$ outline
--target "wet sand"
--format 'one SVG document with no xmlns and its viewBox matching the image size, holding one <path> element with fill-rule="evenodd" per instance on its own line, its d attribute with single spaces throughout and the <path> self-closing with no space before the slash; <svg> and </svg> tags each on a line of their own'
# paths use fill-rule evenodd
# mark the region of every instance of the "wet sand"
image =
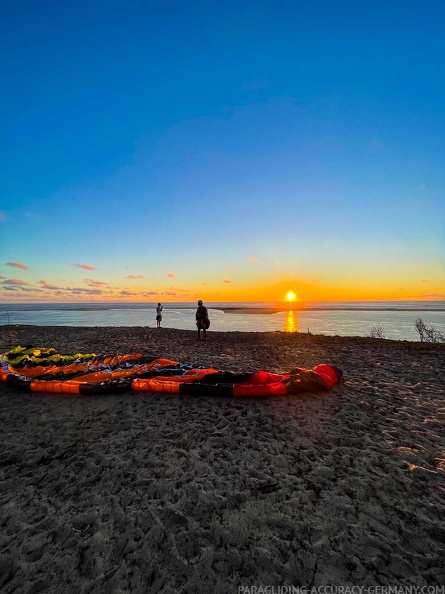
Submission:
<svg viewBox="0 0 445 594">
<path fill-rule="evenodd" d="M 235 371 L 285 371 L 297 366 L 311 367 L 324 361 L 344 368 L 344 382 L 325 394 L 242 399 L 141 394 L 73 397 L 20 392 L 0 384 L 0 593 L 70 593 L 236 593 L 238 586 L 404 585 L 445 585 L 445 396 L 444 391 L 445 345 L 280 333 L 209 332 L 208 342 L 197 342 L 194 332 L 169 329 L 1 326 L 0 353 L 16 345 L 52 346 L 62 352 L 137 352 Z"/>
</svg>

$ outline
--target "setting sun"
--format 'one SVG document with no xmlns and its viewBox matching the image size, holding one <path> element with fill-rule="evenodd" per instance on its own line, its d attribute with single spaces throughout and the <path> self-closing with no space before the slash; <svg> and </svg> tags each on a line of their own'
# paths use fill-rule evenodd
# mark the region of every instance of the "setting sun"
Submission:
<svg viewBox="0 0 445 594">
<path fill-rule="evenodd" d="M 296 300 L 297 299 L 297 295 L 292 291 L 288 291 L 285 298 L 287 302 L 288 301 L 291 302 Z"/>
</svg>

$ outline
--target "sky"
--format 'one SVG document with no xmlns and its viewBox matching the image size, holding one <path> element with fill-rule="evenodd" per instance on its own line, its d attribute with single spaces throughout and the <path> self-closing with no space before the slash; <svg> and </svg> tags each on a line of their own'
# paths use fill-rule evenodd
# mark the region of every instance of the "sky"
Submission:
<svg viewBox="0 0 445 594">
<path fill-rule="evenodd" d="M 300 301 L 393 300 L 445 300 L 445 4 L 441 1 L 289 1 L 271 0 L 207 2 L 97 1 L 2 1 L 0 11 L 1 78 L 0 83 L 0 302 L 149 301 L 281 301 L 291 289 Z"/>
</svg>

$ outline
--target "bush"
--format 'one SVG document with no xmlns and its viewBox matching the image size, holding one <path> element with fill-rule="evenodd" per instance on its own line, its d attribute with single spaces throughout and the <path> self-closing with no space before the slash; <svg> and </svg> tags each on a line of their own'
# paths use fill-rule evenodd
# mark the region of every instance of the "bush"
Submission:
<svg viewBox="0 0 445 594">
<path fill-rule="evenodd" d="M 371 326 L 370 332 L 368 335 L 369 337 L 374 338 L 385 339 L 385 332 L 384 328 L 381 324 L 377 324 L 372 327 Z"/>
<path fill-rule="evenodd" d="M 422 319 L 418 318 L 414 324 L 416 329 L 419 334 L 420 340 L 422 342 L 428 342 L 432 343 L 445 342 L 445 333 L 437 329 L 435 326 L 431 325 L 425 324 Z"/>
</svg>

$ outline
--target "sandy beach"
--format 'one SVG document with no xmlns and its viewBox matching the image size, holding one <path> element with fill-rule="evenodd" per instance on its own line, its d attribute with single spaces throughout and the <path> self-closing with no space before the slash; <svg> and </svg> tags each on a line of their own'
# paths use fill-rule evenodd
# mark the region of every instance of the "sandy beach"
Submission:
<svg viewBox="0 0 445 594">
<path fill-rule="evenodd" d="M 331 391 L 312 395 L 246 399 L 138 394 L 75 397 L 21 392 L 0 384 L 0 428 L 2 439 L 0 455 L 0 593 L 5 594 L 197 593 L 236 594 L 239 586 L 445 586 L 445 345 L 283 333 L 210 332 L 207 342 L 197 342 L 195 332 L 169 329 L 0 326 L 0 353 L 18 345 L 52 346 L 61 352 L 129 353 L 138 352 L 233 371 L 285 371 L 327 362 L 342 367 L 345 380 Z"/>
</svg>

